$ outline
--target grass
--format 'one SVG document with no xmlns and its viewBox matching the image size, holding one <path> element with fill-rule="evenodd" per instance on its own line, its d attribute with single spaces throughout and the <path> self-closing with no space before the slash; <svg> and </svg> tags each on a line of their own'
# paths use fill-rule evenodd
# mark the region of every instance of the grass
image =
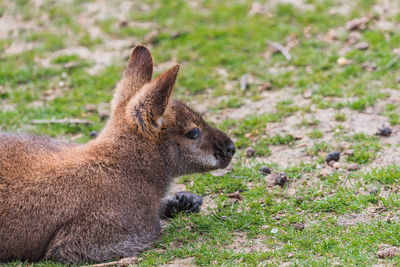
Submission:
<svg viewBox="0 0 400 267">
<path fill-rule="evenodd" d="M 199 1 L 145 0 L 125 6 L 118 0 L 97 11 L 93 6 L 102 7 L 95 1 L 74 0 L 66 3 L 50 2 L 38 7 L 28 0 L 12 2 L 0 1 L 0 19 L 11 16 L 21 28 L 7 32 L 0 41 L 1 60 L 0 65 L 0 126 L 2 130 L 42 134 L 82 142 L 90 141 L 90 131 L 100 131 L 105 122 L 99 115 L 100 110 L 107 109 L 115 85 L 120 78 L 130 47 L 121 47 L 118 42 L 145 43 L 150 47 L 159 73 L 172 63 L 182 64 L 175 90 L 175 97 L 193 104 L 206 104 L 206 117 L 211 119 L 213 125 L 228 133 L 235 141 L 238 150 L 229 172 L 218 176 L 214 173 L 196 174 L 179 178 L 189 191 L 202 195 L 213 203 L 199 214 L 181 215 L 169 221 L 164 234 L 154 246 L 140 254 L 139 266 L 158 266 L 178 259 L 193 258 L 193 263 L 201 266 L 216 265 L 232 266 L 277 265 L 310 266 L 391 264 L 400 265 L 400 256 L 378 260 L 376 253 L 382 243 L 400 247 L 400 223 L 396 220 L 387 220 L 400 212 L 400 199 L 398 195 L 399 167 L 391 164 L 375 166 L 374 161 L 397 147 L 391 140 L 375 136 L 372 130 L 380 126 L 372 124 L 354 132 L 355 119 L 372 113 L 395 128 L 400 124 L 398 96 L 400 71 L 400 61 L 393 51 L 400 46 L 400 33 L 394 29 L 379 29 L 376 25 L 379 20 L 398 22 L 398 15 L 381 18 L 374 8 L 378 0 L 356 0 L 347 13 L 331 13 L 342 2 L 333 0 L 309 0 L 300 6 L 272 1 L 260 1 L 266 8 L 252 14 L 253 1 L 225 1 L 207 0 Z M 347 42 L 348 31 L 344 29 L 348 20 L 368 16 L 367 30 L 360 31 L 360 41 L 368 42 L 370 48 L 361 52 Z M 91 126 L 31 125 L 31 119 L 78 118 L 94 121 Z M 258 171 L 263 164 L 275 171 L 288 174 L 289 182 L 282 187 L 270 185 L 268 177 Z M 237 119 L 230 114 L 233 109 L 244 110 L 268 97 L 268 112 L 259 112 Z M 331 168 L 325 162 L 326 154 L 333 151 L 341 151 L 340 168 Z M 271 41 L 290 47 L 291 62 L 267 45 Z M 346 217 L 367 215 L 367 220 L 354 223 L 347 222 Z M 34 44 L 14 53 L 8 52 L 14 44 Z M 248 90 L 240 89 L 240 78 L 248 74 Z M 244 150 L 251 145 L 256 151 L 256 157 L 247 157 Z M 226 196 L 238 191 L 244 197 L 240 202 Z M 41 261 L 34 266 L 62 266 L 54 262 Z M 352 163 L 360 164 L 361 170 L 349 171 L 345 168 Z M 259 85 L 266 82 L 271 85 L 269 91 L 260 92 Z M 84 48 L 87 54 L 67 51 L 72 47 Z M 375 63 L 375 71 L 365 70 L 364 63 Z M 350 64 L 341 66 L 336 61 L 344 56 Z M 20 266 L 21 262 L 10 262 L 4 266 Z M 331 170 L 326 176 L 319 175 L 323 169 Z M 303 93 L 311 89 L 312 95 L 306 98 Z M 304 230 L 296 227 L 296 223 L 305 224 Z M 87 110 L 88 104 L 96 106 L 96 110 Z M 113 59 L 102 61 L 102 56 Z M 369 193 L 375 188 L 378 193 Z M 275 155 L 279 161 L 271 160 Z"/>
</svg>

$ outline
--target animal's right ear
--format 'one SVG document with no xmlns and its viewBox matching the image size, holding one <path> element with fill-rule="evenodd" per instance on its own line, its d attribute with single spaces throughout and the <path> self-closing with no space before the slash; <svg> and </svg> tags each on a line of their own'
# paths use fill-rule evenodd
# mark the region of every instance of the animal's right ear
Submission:
<svg viewBox="0 0 400 267">
<path fill-rule="evenodd" d="M 117 102 L 114 104 L 120 104 L 118 103 L 129 101 L 143 86 L 151 81 L 153 72 L 153 60 L 150 52 L 144 45 L 139 45 L 134 48 L 130 58 L 127 66 L 123 74 L 123 77 L 117 89 L 114 102 Z"/>
<path fill-rule="evenodd" d="M 168 70 L 146 85 L 132 98 L 126 107 L 126 112 L 129 122 L 131 122 L 133 127 L 137 128 L 142 132 L 148 135 L 158 132 L 162 123 L 162 117 L 167 107 L 177 76 L 179 65 L 176 65 Z"/>
</svg>

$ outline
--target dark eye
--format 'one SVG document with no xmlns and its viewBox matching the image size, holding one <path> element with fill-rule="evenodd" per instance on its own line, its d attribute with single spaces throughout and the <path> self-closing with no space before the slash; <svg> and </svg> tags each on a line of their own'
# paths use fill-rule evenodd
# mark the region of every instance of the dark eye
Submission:
<svg viewBox="0 0 400 267">
<path fill-rule="evenodd" d="M 201 133 L 201 131 L 197 128 L 195 128 L 193 129 L 186 134 L 185 135 L 187 138 L 191 139 L 195 139 L 199 137 Z"/>
</svg>

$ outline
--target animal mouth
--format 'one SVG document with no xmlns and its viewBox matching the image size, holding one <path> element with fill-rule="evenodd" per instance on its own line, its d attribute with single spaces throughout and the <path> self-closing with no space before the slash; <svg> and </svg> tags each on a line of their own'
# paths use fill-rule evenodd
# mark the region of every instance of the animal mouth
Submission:
<svg viewBox="0 0 400 267">
<path fill-rule="evenodd" d="M 232 158 L 228 158 L 230 159 L 226 159 L 220 160 L 220 167 L 218 168 L 226 168 L 229 164 L 230 163 Z"/>
<path fill-rule="evenodd" d="M 219 163 L 217 167 L 220 168 L 226 168 L 229 164 L 230 163 L 233 156 L 233 154 L 232 152 L 228 152 L 222 147 L 216 144 L 214 146 L 214 157 L 218 160 L 218 164 Z"/>
</svg>

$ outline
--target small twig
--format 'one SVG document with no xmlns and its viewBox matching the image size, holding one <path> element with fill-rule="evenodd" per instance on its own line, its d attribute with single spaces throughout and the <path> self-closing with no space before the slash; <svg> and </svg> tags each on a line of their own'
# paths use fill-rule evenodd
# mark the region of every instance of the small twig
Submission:
<svg viewBox="0 0 400 267">
<path fill-rule="evenodd" d="M 128 258 L 123 258 L 118 261 L 109 262 L 97 264 L 90 265 L 84 266 L 82 267 L 98 267 L 115 266 L 120 266 L 118 267 L 128 266 L 136 263 L 137 262 L 137 258 L 135 257 L 126 257 Z"/>
<path fill-rule="evenodd" d="M 346 184 L 349 179 L 349 175 L 346 175 L 346 177 L 343 181 L 337 188 L 334 192 L 335 193 Z"/>
<path fill-rule="evenodd" d="M 98 267 L 113 266 L 117 266 L 119 262 L 120 261 L 114 261 L 112 262 L 103 263 L 99 264 L 96 264 L 84 266 L 82 267 Z"/>
<path fill-rule="evenodd" d="M 41 120 L 33 120 L 32 119 L 31 124 L 82 124 L 89 125 L 94 123 L 88 120 L 76 119 L 70 119 L 66 118 L 64 119 L 59 119 Z"/>
<path fill-rule="evenodd" d="M 240 200 L 244 199 L 243 198 L 238 191 L 235 192 L 226 194 L 227 197 L 230 198 L 234 198 Z"/>
<path fill-rule="evenodd" d="M 267 41 L 268 44 L 274 48 L 280 51 L 286 59 L 286 60 L 290 61 L 292 58 L 291 54 L 289 52 L 285 47 L 278 43 L 277 42 Z"/>
</svg>

